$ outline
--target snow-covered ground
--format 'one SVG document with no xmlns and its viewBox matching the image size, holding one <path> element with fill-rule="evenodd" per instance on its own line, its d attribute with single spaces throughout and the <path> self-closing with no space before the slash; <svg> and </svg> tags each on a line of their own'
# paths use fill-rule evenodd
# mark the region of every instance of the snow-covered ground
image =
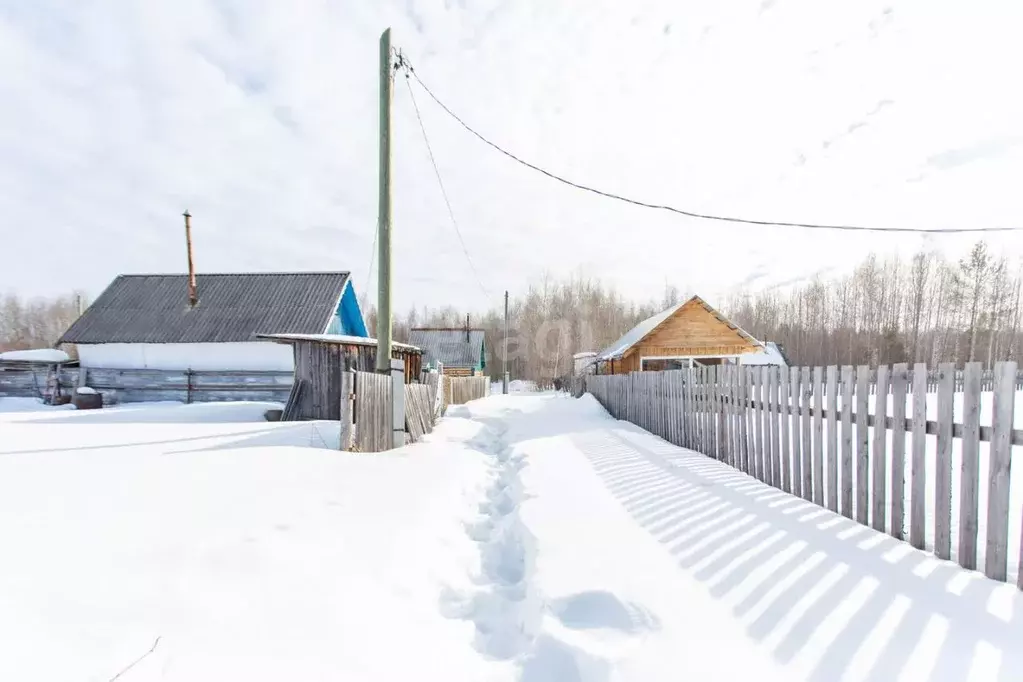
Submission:
<svg viewBox="0 0 1023 682">
<path fill-rule="evenodd" d="M 360 455 L 336 452 L 336 427 L 325 423 L 266 423 L 257 405 L 151 406 L 81 413 L 65 410 L 7 413 L 0 425 L 0 680 L 109 680 L 138 660 L 122 680 L 385 680 L 408 679 L 587 682 L 679 680 L 1017 680 L 1023 678 L 1023 596 L 1012 586 L 994 582 L 757 482 L 731 468 L 610 418 L 593 399 L 547 394 L 498 395 L 452 408 L 426 442 L 386 454 Z"/>
<path fill-rule="evenodd" d="M 348 455 L 337 452 L 337 426 L 325 423 L 266 423 L 262 404 L 136 406 L 91 412 L 57 410 L 5 413 L 0 434 L 0 681 L 109 680 L 151 650 L 123 679 L 133 681 L 315 680 L 511 679 L 473 648 L 470 626 L 440 613 L 441 584 L 469 576 L 477 554 L 465 528 L 491 476 L 488 461 L 469 445 L 485 430 L 484 425 L 453 419 L 440 426 L 433 442 L 382 455 Z"/>
</svg>

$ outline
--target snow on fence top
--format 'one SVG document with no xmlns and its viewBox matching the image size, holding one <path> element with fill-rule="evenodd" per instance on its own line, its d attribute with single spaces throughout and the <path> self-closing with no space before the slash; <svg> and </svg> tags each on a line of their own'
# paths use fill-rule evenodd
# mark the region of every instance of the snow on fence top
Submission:
<svg viewBox="0 0 1023 682">
<path fill-rule="evenodd" d="M 0 361 L 34 362 L 43 363 L 61 363 L 68 362 L 72 359 L 66 352 L 55 349 L 33 349 L 29 350 L 20 350 L 8 351 L 0 353 Z"/>
</svg>

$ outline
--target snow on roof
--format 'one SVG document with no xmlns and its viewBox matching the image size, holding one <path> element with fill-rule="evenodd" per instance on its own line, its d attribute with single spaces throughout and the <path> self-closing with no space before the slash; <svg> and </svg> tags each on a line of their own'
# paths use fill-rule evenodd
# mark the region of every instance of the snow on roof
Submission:
<svg viewBox="0 0 1023 682">
<path fill-rule="evenodd" d="M 765 342 L 763 350 L 757 352 L 742 354 L 739 359 L 741 365 L 775 365 L 784 367 L 788 366 L 786 361 L 775 342 Z"/>
<path fill-rule="evenodd" d="M 573 359 L 581 359 L 586 358 L 593 357 L 597 355 L 597 353 L 592 351 L 588 351 L 584 352 L 581 352 L 574 354 Z"/>
<path fill-rule="evenodd" d="M 698 296 L 693 296 L 688 300 L 671 307 L 642 321 L 630 330 L 613 344 L 600 353 L 600 360 L 607 360 L 620 358 L 634 345 L 643 339 L 678 310 L 690 303 L 695 302 L 742 337 L 752 343 L 762 347 L 762 344 L 742 329 L 730 321 L 705 301 Z"/>
<path fill-rule="evenodd" d="M 620 357 L 630 348 L 645 337 L 686 303 L 680 303 L 646 319 L 641 322 L 627 332 L 613 344 L 600 353 L 600 358 L 606 360 Z"/>
<path fill-rule="evenodd" d="M 310 341 L 342 345 L 377 346 L 377 339 L 373 338 L 330 334 L 257 334 L 255 337 L 284 343 L 296 341 Z M 411 351 L 422 351 L 418 347 L 404 343 L 392 341 L 392 347 Z"/>
<path fill-rule="evenodd" d="M 0 361 L 38 362 L 39 363 L 61 363 L 68 362 L 72 359 L 66 352 L 55 349 L 34 349 L 30 350 L 20 350 L 8 351 L 0 353 Z"/>
</svg>

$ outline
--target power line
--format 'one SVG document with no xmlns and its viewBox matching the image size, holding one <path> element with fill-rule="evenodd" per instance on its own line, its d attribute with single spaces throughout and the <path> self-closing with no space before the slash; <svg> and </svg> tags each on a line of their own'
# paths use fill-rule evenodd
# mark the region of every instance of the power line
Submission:
<svg viewBox="0 0 1023 682">
<path fill-rule="evenodd" d="M 450 219 L 469 265 L 478 285 L 486 298 L 490 298 L 489 292 L 483 284 L 469 252 L 460 230 L 437 163 L 412 89 L 409 81 L 408 74 L 410 70 L 403 56 L 399 53 L 399 65 L 404 67 L 406 72 L 406 83 L 427 149 Z"/>
<path fill-rule="evenodd" d="M 966 233 L 1005 232 L 1023 230 L 1023 226 L 1009 227 L 958 228 L 941 229 L 937 228 L 882 227 L 854 225 L 838 225 L 790 222 L 749 219 L 692 212 L 664 204 L 656 204 L 630 198 L 575 182 L 529 162 L 504 149 L 484 136 L 469 125 L 441 101 L 419 77 L 415 70 L 408 62 L 407 58 L 402 58 L 406 74 L 410 73 L 431 98 L 449 115 L 465 129 L 487 145 L 520 164 L 562 183 L 597 195 L 642 207 L 667 211 L 692 218 L 752 225 L 830 230 L 939 234 Z"/>
</svg>

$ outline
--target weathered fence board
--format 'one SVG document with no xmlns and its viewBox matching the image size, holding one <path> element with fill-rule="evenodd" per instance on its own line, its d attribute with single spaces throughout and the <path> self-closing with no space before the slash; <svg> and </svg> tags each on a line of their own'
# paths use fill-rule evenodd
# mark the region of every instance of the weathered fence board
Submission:
<svg viewBox="0 0 1023 682">
<path fill-rule="evenodd" d="M 869 519 L 869 486 L 868 482 L 869 460 L 869 429 L 868 425 L 869 383 L 869 368 L 865 366 L 859 366 L 857 370 L 856 385 L 856 438 L 857 442 L 855 482 L 856 490 L 856 521 L 863 525 L 868 525 Z"/>
<path fill-rule="evenodd" d="M 887 495 L 886 490 L 887 458 L 886 449 L 887 433 L 886 429 L 875 426 L 874 431 L 872 464 L 873 468 L 872 497 L 873 508 L 872 513 L 872 527 L 881 532 L 886 532 L 886 513 Z M 884 416 L 887 412 L 888 384 L 888 366 L 879 366 L 877 372 L 874 414 Z"/>
<path fill-rule="evenodd" d="M 434 417 L 431 388 L 427 385 L 419 384 L 404 384 L 406 429 L 411 442 L 417 442 L 426 434 L 432 432 L 434 423 Z"/>
<path fill-rule="evenodd" d="M 935 463 L 935 505 L 934 554 L 941 559 L 949 559 L 951 555 L 952 472 L 952 427 L 954 420 L 954 383 L 955 375 L 954 366 L 950 364 L 939 365 L 939 380 L 936 415 L 938 424 L 937 445 Z"/>
<path fill-rule="evenodd" d="M 993 433 L 989 451 L 989 475 L 988 492 L 987 537 L 985 557 L 985 575 L 993 580 L 1006 581 L 1007 575 L 1011 458 L 1011 432 L 1013 423 L 1015 390 L 1014 380 L 1016 375 L 1017 362 L 998 362 L 995 367 L 995 379 L 993 395 Z"/>
<path fill-rule="evenodd" d="M 788 372 L 782 369 L 779 376 L 780 390 L 780 403 L 782 407 L 780 420 L 781 444 L 782 490 L 792 493 L 792 459 L 791 454 L 790 431 L 791 381 L 790 383 Z"/>
<path fill-rule="evenodd" d="M 927 372 L 924 365 L 918 364 L 914 366 L 913 389 L 911 487 L 910 500 L 910 544 L 919 549 L 924 549 L 926 541 L 926 522 L 925 518 L 926 490 L 926 391 Z"/>
<path fill-rule="evenodd" d="M 792 494 L 801 497 L 805 497 L 803 486 L 803 467 L 800 430 L 801 416 L 801 376 L 799 368 L 793 366 L 790 370 L 790 375 L 792 410 L 791 416 L 792 458 L 792 483 L 793 487 Z"/>
<path fill-rule="evenodd" d="M 780 407 L 779 390 L 780 379 L 779 368 L 774 366 L 768 366 L 770 394 L 771 416 L 771 427 L 770 431 L 771 445 L 771 485 L 777 488 L 781 488 L 781 476 L 782 458 L 780 450 L 780 422 L 783 418 Z"/>
<path fill-rule="evenodd" d="M 963 406 L 964 419 L 961 452 L 961 469 L 959 562 L 961 566 L 973 570 L 977 568 L 977 556 L 979 521 L 979 477 L 981 367 L 979 363 L 968 363 L 965 368 L 965 376 Z"/>
<path fill-rule="evenodd" d="M 824 473 L 825 462 L 824 453 L 823 430 L 823 384 L 824 380 L 823 373 L 823 367 L 813 367 L 813 438 L 814 460 L 814 492 L 813 501 L 820 506 L 825 506 Z"/>
<path fill-rule="evenodd" d="M 815 493 L 813 486 L 814 482 L 814 468 L 813 463 L 814 455 L 812 441 L 812 426 L 811 403 L 814 391 L 810 367 L 803 367 L 801 379 L 802 387 L 802 415 L 803 481 L 802 486 L 803 498 L 807 500 L 813 500 Z"/>
<path fill-rule="evenodd" d="M 828 493 L 827 502 L 830 511 L 839 512 L 839 490 L 838 483 L 839 461 L 837 419 L 838 411 L 838 393 L 837 389 L 838 373 L 838 368 L 833 365 L 826 368 L 827 424 L 827 487 Z"/>
<path fill-rule="evenodd" d="M 905 455 L 906 433 L 905 423 L 908 380 L 908 364 L 903 363 L 894 365 L 892 379 L 893 423 L 891 473 L 891 535 L 900 540 L 904 540 L 905 516 Z"/>
<path fill-rule="evenodd" d="M 842 496 L 841 513 L 848 518 L 852 519 L 854 515 L 853 500 L 854 483 L 853 476 L 853 445 L 852 414 L 854 382 L 854 370 L 852 366 L 841 367 L 842 385 L 841 439 L 842 443 Z"/>
</svg>

